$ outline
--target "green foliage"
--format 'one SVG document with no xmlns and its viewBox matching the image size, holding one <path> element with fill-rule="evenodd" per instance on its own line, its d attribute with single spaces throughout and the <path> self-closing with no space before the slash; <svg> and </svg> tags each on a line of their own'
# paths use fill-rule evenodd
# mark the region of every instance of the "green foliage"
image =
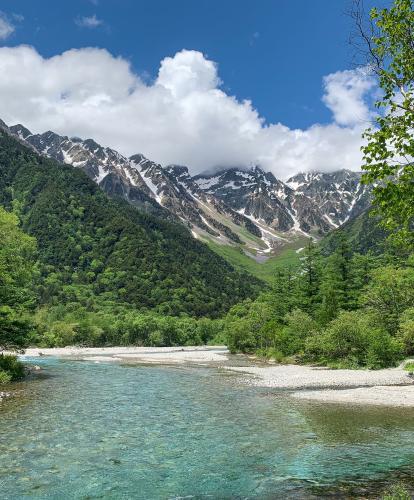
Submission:
<svg viewBox="0 0 414 500">
<path fill-rule="evenodd" d="M 1 243 L 0 250 L 0 304 L 16 308 L 26 307 L 32 305 L 34 301 L 34 291 L 32 286 L 36 271 L 36 244 L 35 239 L 30 237 L 19 228 L 19 220 L 17 216 L 6 211 L 0 205 L 0 239 Z"/>
<path fill-rule="evenodd" d="M 5 371 L 1 370 L 0 371 L 0 385 L 8 383 L 11 381 L 11 375 Z"/>
<path fill-rule="evenodd" d="M 392 255 L 356 254 L 352 252 L 344 235 L 339 235 L 333 254 L 323 257 L 311 241 L 304 253 L 299 269 L 282 269 L 277 273 L 271 290 L 263 294 L 254 302 L 250 301 L 232 308 L 224 321 L 224 329 L 228 344 L 232 351 L 254 352 L 263 357 L 281 360 L 286 358 L 353 368 L 378 368 L 395 365 L 406 354 L 411 354 L 414 347 L 413 319 L 414 297 L 414 270 L 411 259 L 396 258 Z"/>
<path fill-rule="evenodd" d="M 37 312 L 35 319 L 37 330 L 37 336 L 32 340 L 43 347 L 57 347 L 71 345 L 91 346 L 120 345 L 153 346 L 193 345 L 206 344 L 214 338 L 222 329 L 221 320 L 212 320 L 208 318 L 197 319 L 186 316 L 176 317 L 162 316 L 153 312 L 140 312 L 128 306 L 104 303 L 95 306 L 95 310 L 91 311 L 75 303 L 44 308 Z"/>
<path fill-rule="evenodd" d="M 409 362 L 404 365 L 404 370 L 408 371 L 409 372 L 414 372 L 414 362 Z"/>
<path fill-rule="evenodd" d="M 300 262 L 299 258 L 302 254 L 296 253 L 296 249 L 304 246 L 305 242 L 301 239 L 292 245 L 293 249 L 288 247 L 284 249 L 277 255 L 271 257 L 264 262 L 257 262 L 251 256 L 246 255 L 242 247 L 218 244 L 210 240 L 205 241 L 213 251 L 227 260 L 233 266 L 240 271 L 247 272 L 261 280 L 269 284 L 273 283 L 276 274 L 282 269 L 288 267 L 297 268 Z"/>
<path fill-rule="evenodd" d="M 24 346 L 28 335 L 31 330 L 31 324 L 26 315 L 26 311 L 35 305 L 34 281 L 37 276 L 36 255 L 36 242 L 19 228 L 19 222 L 17 216 L 4 210 L 0 206 L 0 239 L 1 243 L 0 250 L 0 349 L 18 348 Z"/>
<path fill-rule="evenodd" d="M 10 355 L 0 354 L 0 384 L 3 377 L 3 382 L 16 381 L 24 378 L 25 374 L 24 365 L 18 360 L 16 356 Z M 3 376 L 1 375 L 3 372 Z"/>
<path fill-rule="evenodd" d="M 27 344 L 29 336 L 33 329 L 32 321 L 23 313 L 17 312 L 8 306 L 0 306 L 0 349 L 18 349 L 23 347 Z"/>
<path fill-rule="evenodd" d="M 414 308 L 409 308 L 402 313 L 400 318 L 398 335 L 404 347 L 405 354 L 409 356 L 414 355 Z"/>
<path fill-rule="evenodd" d="M 403 484 L 395 484 L 388 489 L 381 498 L 383 500 L 411 500 L 412 496 Z"/>
<path fill-rule="evenodd" d="M 295 309 L 284 317 L 284 323 L 286 324 L 275 332 L 275 348 L 285 356 L 290 356 L 298 354 L 302 355 L 305 348 L 307 338 L 312 335 L 317 334 L 318 326 L 315 320 L 307 313 L 299 309 Z"/>
<path fill-rule="evenodd" d="M 321 283 L 322 271 L 321 266 L 320 251 L 311 238 L 310 238 L 304 252 L 301 268 L 301 280 L 300 280 L 302 300 L 302 307 L 309 312 L 314 312 L 318 298 L 319 291 Z"/>
<path fill-rule="evenodd" d="M 321 361 L 328 364 L 344 367 L 356 368 L 365 366 L 369 368 L 380 368 L 394 365 L 402 356 L 402 349 L 400 343 L 385 331 L 373 325 L 372 319 L 369 314 L 363 314 L 359 311 L 343 311 L 320 333 L 309 337 L 305 350 L 307 359 L 314 361 Z"/>
<path fill-rule="evenodd" d="M 342 238 L 345 238 L 352 250 L 357 253 L 364 255 L 368 253 L 378 255 L 384 252 L 389 244 L 386 240 L 387 233 L 380 223 L 380 217 L 374 216 L 373 209 L 368 209 L 358 216 L 349 220 L 338 229 L 327 234 L 320 243 L 322 253 L 328 255 L 333 253 L 340 243 Z"/>
<path fill-rule="evenodd" d="M 275 316 L 271 306 L 266 300 L 261 299 L 256 301 L 247 301 L 237 305 L 232 308 L 226 317 L 224 325 L 224 334 L 227 341 L 227 345 L 231 352 L 241 351 L 246 352 L 252 352 L 255 348 L 264 349 L 273 346 L 273 321 Z"/>
<path fill-rule="evenodd" d="M 386 330 L 393 334 L 398 331 L 400 318 L 406 309 L 414 307 L 414 267 L 400 268 L 396 268 L 390 265 L 376 269 L 372 273 L 372 279 L 362 295 L 361 300 L 364 305 L 375 315 L 377 322 L 381 324 Z"/>
<path fill-rule="evenodd" d="M 390 9 L 372 9 L 371 16 L 377 31 L 370 40 L 371 66 L 377 74 L 382 93 L 376 105 L 380 112 L 377 118 L 377 127 L 368 129 L 365 134 L 368 143 L 362 149 L 364 156 L 365 183 L 374 183 L 375 204 L 383 218 L 382 222 L 387 229 L 393 232 L 396 239 L 399 243 L 411 248 L 414 243 L 414 165 L 413 161 L 414 151 L 414 137 L 412 132 L 414 127 L 414 37 L 413 33 L 414 17 L 412 0 L 395 0 Z"/>
<path fill-rule="evenodd" d="M 186 314 L 196 317 L 219 316 L 237 302 L 256 295 L 262 286 L 260 282 L 247 274 L 237 272 L 223 259 L 213 252 L 204 244 L 192 238 L 188 230 L 182 224 L 174 224 L 143 213 L 121 200 L 111 200 L 81 171 L 37 155 L 6 134 L 0 134 L 0 204 L 18 207 L 24 231 L 37 239 L 40 267 L 39 299 L 42 304 L 53 304 L 76 302 L 87 308 L 99 298 L 107 301 L 128 304 L 141 311 L 155 311 L 159 314 L 174 316 Z M 26 235 L 27 247 L 34 240 Z M 96 330 L 91 336 L 100 336 Z M 74 332 L 75 338 L 82 334 Z"/>
</svg>

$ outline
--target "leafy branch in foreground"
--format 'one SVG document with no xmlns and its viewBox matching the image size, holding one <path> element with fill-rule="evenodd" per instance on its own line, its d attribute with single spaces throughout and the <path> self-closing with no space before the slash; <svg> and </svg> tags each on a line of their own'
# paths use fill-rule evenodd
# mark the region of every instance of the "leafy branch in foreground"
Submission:
<svg viewBox="0 0 414 500">
<path fill-rule="evenodd" d="M 375 8 L 371 10 L 369 28 L 364 27 L 360 15 L 354 15 L 362 40 L 366 43 L 369 66 L 377 76 L 382 93 L 376 103 L 379 113 L 376 122 L 377 127 L 370 128 L 363 134 L 368 143 L 362 147 L 364 176 L 363 182 L 373 184 L 374 200 L 377 210 L 383 218 L 382 223 L 392 234 L 397 243 L 410 248 L 414 243 L 414 12 L 411 0 L 395 0 L 391 8 L 379 10 Z"/>
</svg>

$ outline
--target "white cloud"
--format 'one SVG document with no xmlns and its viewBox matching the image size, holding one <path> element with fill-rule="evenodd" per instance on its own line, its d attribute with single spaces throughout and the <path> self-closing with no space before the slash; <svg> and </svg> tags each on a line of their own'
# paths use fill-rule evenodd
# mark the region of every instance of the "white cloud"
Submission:
<svg viewBox="0 0 414 500">
<path fill-rule="evenodd" d="M 95 14 L 91 16 L 85 16 L 76 18 L 75 20 L 75 24 L 76 24 L 80 27 L 91 28 L 95 28 L 103 24 L 103 21 L 97 18 Z"/>
<path fill-rule="evenodd" d="M 188 165 L 193 173 L 217 167 L 244 166 L 258 163 L 283 179 L 295 172 L 314 169 L 331 170 L 342 168 L 359 169 L 360 159 L 361 132 L 365 126 L 348 116 L 342 108 L 344 102 L 368 116 L 369 111 L 361 105 L 363 95 L 371 88 L 358 83 L 359 72 L 344 72 L 347 76 L 343 83 L 339 73 L 328 76 L 325 81 L 325 101 L 334 113 L 335 120 L 329 125 L 316 124 L 305 130 L 293 130 L 279 123 L 267 125 L 250 101 L 240 101 L 221 90 L 216 64 L 205 57 L 200 52 L 184 50 L 161 61 L 157 79 L 151 84 L 144 83 L 133 71 L 125 59 L 115 57 L 105 50 L 93 48 L 73 49 L 51 58 L 44 58 L 32 47 L 21 46 L 13 48 L 0 48 L 0 74 L 8 76 L 0 79 L 0 117 L 8 124 L 22 123 L 36 133 L 51 129 L 62 134 L 93 138 L 102 144 L 110 146 L 128 155 L 140 152 L 152 159 L 164 164 L 173 163 Z M 354 87 L 365 90 L 349 91 L 349 79 Z"/>
<path fill-rule="evenodd" d="M 195 92 L 207 92 L 216 88 L 221 83 L 217 74 L 217 67 L 213 62 L 206 59 L 201 52 L 184 50 L 176 54 L 173 58 L 167 57 L 161 62 L 157 82 L 160 85 L 171 91 L 172 95 L 176 98 L 183 98 L 188 95 Z"/>
<path fill-rule="evenodd" d="M 15 30 L 15 28 L 13 24 L 12 24 L 4 13 L 0 12 L 0 40 L 4 40 L 8 38 Z"/>
<path fill-rule="evenodd" d="M 12 15 L 13 19 L 20 23 L 24 21 L 24 16 L 20 14 L 14 13 Z"/>
<path fill-rule="evenodd" d="M 375 86 L 375 81 L 373 77 L 366 68 L 360 68 L 353 70 L 339 71 L 324 77 L 324 85 L 325 93 L 323 97 L 323 101 L 332 112 L 335 120 L 338 124 L 346 126 L 352 126 L 363 123 L 365 125 L 371 120 L 372 116 L 366 101 L 367 94 Z"/>
</svg>

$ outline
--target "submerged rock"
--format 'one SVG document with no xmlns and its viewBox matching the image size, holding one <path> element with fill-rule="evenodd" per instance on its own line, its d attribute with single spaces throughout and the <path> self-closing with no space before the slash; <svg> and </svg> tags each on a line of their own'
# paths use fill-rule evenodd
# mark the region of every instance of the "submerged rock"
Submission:
<svg viewBox="0 0 414 500">
<path fill-rule="evenodd" d="M 4 399 L 10 397 L 11 397 L 12 393 L 4 391 L 0 391 L 0 402 Z"/>
</svg>

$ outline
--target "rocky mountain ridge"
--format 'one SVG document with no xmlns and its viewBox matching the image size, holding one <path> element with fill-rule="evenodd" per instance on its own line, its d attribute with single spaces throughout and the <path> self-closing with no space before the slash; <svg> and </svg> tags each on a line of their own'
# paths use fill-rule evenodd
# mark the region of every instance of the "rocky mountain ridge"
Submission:
<svg viewBox="0 0 414 500">
<path fill-rule="evenodd" d="M 311 235 L 316 237 L 323 235 L 364 211 L 369 204 L 369 192 L 366 187 L 361 185 L 359 173 L 343 170 L 331 173 L 314 172 L 294 175 L 286 183 L 276 178 L 272 173 L 263 171 L 258 165 L 248 169 L 234 168 L 224 169 L 213 174 L 191 176 L 186 166 L 174 165 L 163 167 L 139 154 L 127 158 L 111 148 L 101 146 L 92 139 L 62 136 L 50 131 L 40 134 L 33 134 L 21 124 L 8 127 L 3 123 L 10 133 L 16 136 L 40 153 L 83 170 L 109 195 L 122 197 L 135 206 L 161 217 L 180 221 L 189 227 L 195 238 L 210 239 L 221 244 L 240 245 L 251 255 L 269 255 L 296 239 Z"/>
</svg>

